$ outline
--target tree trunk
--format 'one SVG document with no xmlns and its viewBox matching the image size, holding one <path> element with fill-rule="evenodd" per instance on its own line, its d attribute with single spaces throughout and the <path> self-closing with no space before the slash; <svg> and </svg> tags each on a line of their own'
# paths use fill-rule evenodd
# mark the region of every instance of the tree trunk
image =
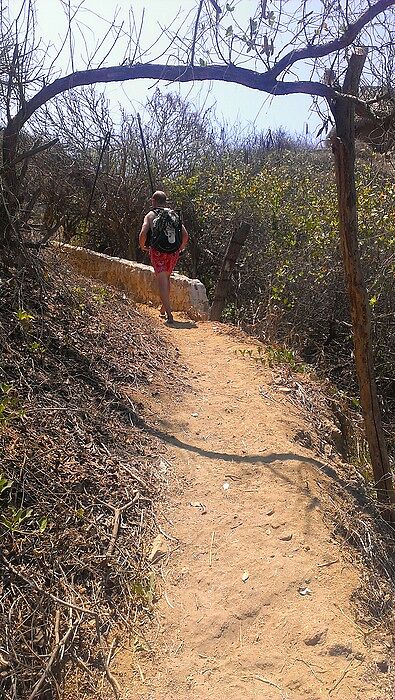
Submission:
<svg viewBox="0 0 395 700">
<path fill-rule="evenodd" d="M 231 276 L 233 270 L 242 248 L 249 234 L 251 227 L 247 222 L 242 222 L 234 232 L 229 242 L 222 264 L 217 284 L 215 289 L 213 302 L 210 311 L 210 320 L 220 320 L 222 315 L 228 292 Z"/>
<path fill-rule="evenodd" d="M 332 139 L 332 148 L 334 155 L 338 197 L 338 206 L 341 247 L 352 322 L 355 362 L 366 434 L 378 498 L 383 507 L 383 517 L 389 522 L 395 522 L 395 495 L 387 450 L 383 433 L 375 380 L 374 376 L 370 312 L 367 293 L 362 270 L 358 241 L 358 231 L 356 197 L 355 169 L 354 107 L 350 100 L 341 99 L 331 105 L 336 125 L 336 134 Z M 351 58 L 345 81 L 344 92 L 356 94 L 359 79 L 365 57 L 357 54 Z"/>
<path fill-rule="evenodd" d="M 16 159 L 19 130 L 13 129 L 8 125 L 3 133 L 2 154 L 3 171 L 2 174 L 2 194 L 0 206 L 0 259 L 3 267 L 8 268 L 8 266 L 14 264 L 18 267 L 18 259 L 21 253 L 21 242 L 19 228 L 18 224 L 20 204 L 19 199 L 19 183 L 15 161 Z"/>
</svg>

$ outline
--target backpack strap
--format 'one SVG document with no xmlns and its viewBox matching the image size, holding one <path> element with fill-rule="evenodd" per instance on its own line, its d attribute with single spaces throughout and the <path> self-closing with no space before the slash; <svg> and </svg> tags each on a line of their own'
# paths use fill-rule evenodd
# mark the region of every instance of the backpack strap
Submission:
<svg viewBox="0 0 395 700">
<path fill-rule="evenodd" d="M 164 208 L 162 207 L 158 207 L 156 208 L 152 208 L 149 213 L 154 213 L 156 217 L 157 216 L 161 213 L 160 212 L 164 210 Z M 153 218 L 150 222 L 150 229 L 152 233 L 152 228 Z"/>
</svg>

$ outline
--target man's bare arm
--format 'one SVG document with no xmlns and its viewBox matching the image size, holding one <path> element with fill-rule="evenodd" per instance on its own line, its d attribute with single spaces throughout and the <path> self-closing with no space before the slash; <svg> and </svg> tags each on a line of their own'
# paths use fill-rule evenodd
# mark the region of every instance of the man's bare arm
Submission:
<svg viewBox="0 0 395 700">
<path fill-rule="evenodd" d="M 150 228 L 150 222 L 149 215 L 147 214 L 144 219 L 144 220 L 139 236 L 139 245 L 141 250 L 143 251 L 147 251 L 149 250 L 147 246 L 146 247 L 147 238 Z"/>
<path fill-rule="evenodd" d="M 189 235 L 184 225 L 182 225 L 182 240 L 180 248 L 180 252 L 184 251 L 187 245 L 189 239 Z"/>
</svg>

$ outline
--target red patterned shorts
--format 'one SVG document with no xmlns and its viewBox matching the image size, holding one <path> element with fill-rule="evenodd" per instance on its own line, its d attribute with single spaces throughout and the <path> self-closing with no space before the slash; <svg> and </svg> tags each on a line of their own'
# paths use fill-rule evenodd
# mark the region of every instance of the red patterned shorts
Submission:
<svg viewBox="0 0 395 700">
<path fill-rule="evenodd" d="M 149 251 L 151 263 L 153 267 L 156 274 L 163 272 L 170 274 L 172 273 L 178 261 L 180 253 L 178 251 L 171 253 L 162 252 L 152 248 L 151 247 Z"/>
</svg>

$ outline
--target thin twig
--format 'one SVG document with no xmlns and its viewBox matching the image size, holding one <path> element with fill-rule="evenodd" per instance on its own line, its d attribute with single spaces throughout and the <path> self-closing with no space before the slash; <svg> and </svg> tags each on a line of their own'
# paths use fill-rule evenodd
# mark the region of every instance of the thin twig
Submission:
<svg viewBox="0 0 395 700">
<path fill-rule="evenodd" d="M 142 486 L 147 493 L 149 490 L 146 482 L 134 472 L 131 468 L 124 464 L 122 464 L 122 469 L 132 476 L 134 480 Z"/>
<path fill-rule="evenodd" d="M 328 692 L 328 695 L 331 695 L 334 691 L 340 684 L 343 680 L 347 674 L 349 670 L 355 659 L 353 657 L 339 678 L 336 682 Z M 362 661 L 358 664 L 361 665 Z"/>
<path fill-rule="evenodd" d="M 118 641 L 117 637 L 115 637 L 112 641 L 110 647 L 107 658 L 107 664 L 108 666 L 111 662 L 111 661 L 113 654 L 114 647 L 117 645 Z"/>
<path fill-rule="evenodd" d="M 213 531 L 211 536 L 211 540 L 209 554 L 209 565 L 211 568 L 212 564 L 212 555 L 213 547 L 215 536 L 215 531 Z"/>
<path fill-rule="evenodd" d="M 110 542 L 106 554 L 107 557 L 110 557 L 113 553 L 115 546 L 116 540 L 118 535 L 120 523 L 120 518 L 122 510 L 123 509 L 117 508 L 114 511 L 114 516 L 113 527 Z"/>
<path fill-rule="evenodd" d="M 116 700 L 119 700 L 120 696 L 120 687 L 116 679 L 110 671 L 109 666 L 105 652 L 100 629 L 100 623 L 97 615 L 95 619 L 96 627 L 96 631 L 99 644 L 101 652 L 102 660 L 107 678 L 113 690 Z"/>
<path fill-rule="evenodd" d="M 48 675 L 55 660 L 61 648 L 65 644 L 73 629 L 73 626 L 70 626 L 61 640 L 55 646 L 45 667 L 43 671 L 41 676 L 34 687 L 32 692 L 27 700 L 34 700 L 39 691 Z"/>
<path fill-rule="evenodd" d="M 56 596 L 42 588 L 33 580 L 29 579 L 22 574 L 9 562 L 3 560 L 4 565 L 27 584 L 39 592 L 47 596 L 56 602 L 62 605 L 90 616 L 95 617 L 97 616 L 97 613 L 71 602 L 62 599 Z"/>
<path fill-rule="evenodd" d="M 333 565 L 334 564 L 339 562 L 339 559 L 336 559 L 331 561 L 322 563 L 317 565 L 318 568 L 321 568 Z"/>
<path fill-rule="evenodd" d="M 314 677 L 321 683 L 323 682 L 316 674 L 316 673 L 312 667 L 312 665 L 304 660 L 305 659 L 297 658 L 296 657 L 295 661 L 302 663 L 307 666 Z M 322 670 L 318 671 L 321 673 L 326 673 L 326 671 Z"/>
<path fill-rule="evenodd" d="M 15 159 L 11 165 L 14 166 L 22 161 L 32 157 L 39 153 L 49 149 L 58 143 L 59 143 L 59 138 L 56 138 L 46 143 L 38 145 L 34 145 L 31 149 L 22 153 Z"/>
<path fill-rule="evenodd" d="M 191 49 L 191 54 L 190 65 L 192 66 L 194 65 L 194 61 L 196 44 L 198 29 L 200 16 L 204 0 L 200 0 L 199 6 L 195 23 L 194 31 Z"/>
<path fill-rule="evenodd" d="M 254 675 L 253 678 L 261 682 L 269 685 L 278 689 L 282 692 L 282 687 L 277 684 L 259 675 Z"/>
<path fill-rule="evenodd" d="M 178 543 L 179 543 L 179 539 L 176 538 L 170 535 L 163 530 L 158 523 L 154 515 L 153 514 L 153 518 L 156 526 L 160 533 L 167 539 L 173 542 Z"/>
<path fill-rule="evenodd" d="M 137 662 L 136 661 L 140 677 L 142 682 L 145 683 L 145 678 L 143 672 L 139 663 Z"/>
</svg>

